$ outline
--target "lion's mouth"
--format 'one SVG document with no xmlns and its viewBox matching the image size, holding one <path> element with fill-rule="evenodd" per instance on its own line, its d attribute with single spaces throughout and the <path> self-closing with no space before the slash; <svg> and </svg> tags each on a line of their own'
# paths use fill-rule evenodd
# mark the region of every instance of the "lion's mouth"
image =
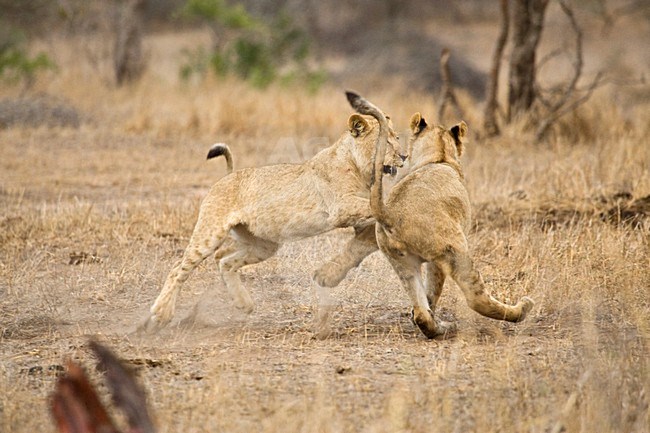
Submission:
<svg viewBox="0 0 650 433">
<path fill-rule="evenodd" d="M 383 168 L 383 173 L 386 174 L 390 174 L 391 176 L 395 176 L 397 173 L 397 168 L 394 166 L 388 165 L 384 165 Z"/>
</svg>

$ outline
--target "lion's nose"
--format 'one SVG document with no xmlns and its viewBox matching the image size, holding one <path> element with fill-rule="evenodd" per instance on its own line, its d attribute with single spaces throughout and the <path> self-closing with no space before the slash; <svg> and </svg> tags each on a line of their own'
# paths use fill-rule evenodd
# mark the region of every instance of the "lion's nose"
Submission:
<svg viewBox="0 0 650 433">
<path fill-rule="evenodd" d="M 407 155 L 399 155 L 402 161 L 405 161 L 407 159 Z"/>
</svg>

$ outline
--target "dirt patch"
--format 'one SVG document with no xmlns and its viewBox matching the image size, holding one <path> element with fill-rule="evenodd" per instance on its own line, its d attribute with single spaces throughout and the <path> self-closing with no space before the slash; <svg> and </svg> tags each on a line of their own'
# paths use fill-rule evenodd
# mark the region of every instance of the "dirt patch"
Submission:
<svg viewBox="0 0 650 433">
<path fill-rule="evenodd" d="M 520 227 L 529 224 L 534 224 L 544 231 L 560 227 L 574 226 L 579 223 L 598 221 L 602 221 L 618 226 L 626 226 L 635 229 L 643 229 L 649 226 L 650 220 L 650 195 L 635 199 L 630 192 L 621 192 L 606 196 L 564 199 L 542 200 L 528 200 L 525 193 L 517 192 L 512 195 L 513 199 L 504 203 L 490 202 L 475 205 L 474 224 L 475 229 L 490 228 Z"/>
<path fill-rule="evenodd" d="M 600 214 L 602 219 L 616 225 L 627 225 L 636 228 L 642 228 L 650 218 L 650 195 L 636 199 L 632 198 L 631 194 L 625 194 L 615 198 L 615 200 L 610 200 L 610 204 L 613 201 L 613 205 L 608 209 Z"/>
<path fill-rule="evenodd" d="M 81 117 L 77 109 L 73 107 L 70 103 L 62 99 L 46 95 L 38 95 L 13 99 L 4 99 L 0 101 L 0 128 L 6 128 L 16 126 L 34 127 L 43 126 L 53 127 L 57 126 L 62 127 L 78 127 L 81 122 Z"/>
<path fill-rule="evenodd" d="M 36 315 L 21 319 L 12 322 L 0 323 L 0 338 L 14 340 L 28 340 L 51 332 L 60 322 L 47 315 Z"/>
</svg>

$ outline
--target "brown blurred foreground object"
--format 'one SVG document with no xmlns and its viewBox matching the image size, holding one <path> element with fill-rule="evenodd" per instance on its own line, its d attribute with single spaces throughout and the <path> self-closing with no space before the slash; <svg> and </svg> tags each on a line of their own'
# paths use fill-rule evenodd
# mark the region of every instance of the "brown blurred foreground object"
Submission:
<svg viewBox="0 0 650 433">
<path fill-rule="evenodd" d="M 51 410 L 60 432 L 65 433 L 120 433 L 98 396 L 95 388 L 88 378 L 82 367 L 73 361 L 69 360 L 66 365 L 68 371 L 57 382 L 51 401 Z M 155 430 L 147 409 L 144 391 L 135 381 L 132 375 L 109 349 L 92 340 L 89 345 L 98 359 L 98 369 L 104 373 L 106 382 L 111 394 L 113 404 L 124 413 L 129 426 L 128 433 L 153 433 Z"/>
</svg>

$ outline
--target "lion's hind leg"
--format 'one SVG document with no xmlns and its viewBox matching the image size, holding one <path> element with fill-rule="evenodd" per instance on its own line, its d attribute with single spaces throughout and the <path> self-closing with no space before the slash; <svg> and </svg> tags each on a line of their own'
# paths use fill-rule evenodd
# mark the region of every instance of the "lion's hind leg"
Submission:
<svg viewBox="0 0 650 433">
<path fill-rule="evenodd" d="M 405 250 L 392 245 L 390 240 L 381 227 L 377 232 L 377 236 L 378 244 L 397 274 L 403 286 L 407 291 L 413 305 L 413 321 L 427 338 L 432 339 L 438 337 L 447 335 L 449 330 L 436 321 L 430 308 L 421 273 L 422 262 L 421 258 Z"/>
<path fill-rule="evenodd" d="M 198 223 L 193 233 L 188 246 L 185 250 L 182 258 L 169 273 L 162 290 L 152 306 L 150 310 L 151 315 L 140 328 L 147 331 L 152 331 L 169 323 L 173 315 L 175 308 L 176 300 L 182 284 L 187 280 L 193 270 L 206 258 L 214 253 L 220 245 L 227 233 L 227 229 L 215 230 L 209 230 Z"/>
<path fill-rule="evenodd" d="M 356 267 L 369 255 L 378 249 L 375 233 L 375 225 L 370 226 L 355 228 L 355 236 L 348 242 L 340 253 L 336 255 L 314 272 L 313 279 L 320 287 L 335 287 L 342 281 L 350 270 Z"/>
<path fill-rule="evenodd" d="M 253 236 L 244 226 L 237 226 L 231 230 L 232 240 L 223 254 L 219 253 L 216 255 L 222 279 L 236 307 L 247 313 L 251 313 L 254 309 L 254 302 L 248 290 L 242 285 L 240 276 L 238 271 L 241 267 L 261 262 L 274 255 L 280 246 L 276 243 Z"/>
<path fill-rule="evenodd" d="M 320 339 L 327 338 L 331 333 L 331 314 L 335 306 L 335 302 L 330 293 L 329 289 L 338 285 L 346 276 L 349 271 L 357 266 L 369 255 L 378 250 L 375 234 L 375 224 L 363 227 L 355 227 L 355 236 L 349 240 L 341 252 L 336 255 L 314 272 L 313 279 L 317 301 L 315 320 L 316 337 Z"/>
<path fill-rule="evenodd" d="M 517 304 L 513 306 L 502 303 L 494 298 L 486 292 L 484 283 L 480 274 L 474 267 L 472 261 L 465 252 L 452 254 L 449 258 L 449 264 L 451 268 L 451 276 L 456 282 L 463 292 L 469 306 L 475 311 L 482 315 L 493 319 L 502 320 L 513 322 L 518 322 L 523 320 L 535 303 L 529 297 L 522 297 Z"/>
<path fill-rule="evenodd" d="M 426 274 L 425 280 L 427 297 L 431 310 L 435 311 L 437 303 L 441 295 L 446 277 L 443 270 L 434 262 L 427 262 L 425 265 Z"/>
<path fill-rule="evenodd" d="M 435 310 L 443 289 L 446 276 L 444 271 L 436 262 L 428 262 L 424 264 L 425 272 L 425 282 L 426 294 L 430 309 L 435 316 Z M 456 333 L 457 329 L 455 322 L 448 322 L 434 316 L 438 327 L 446 336 L 451 336 Z"/>
</svg>

